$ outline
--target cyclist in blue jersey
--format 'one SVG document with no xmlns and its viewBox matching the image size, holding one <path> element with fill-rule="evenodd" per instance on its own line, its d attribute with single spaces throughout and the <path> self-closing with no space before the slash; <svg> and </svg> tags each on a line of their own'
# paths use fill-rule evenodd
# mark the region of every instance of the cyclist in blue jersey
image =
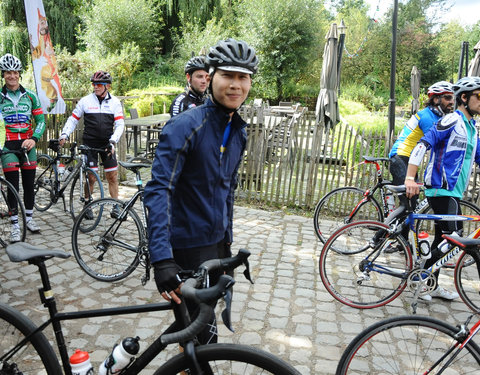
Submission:
<svg viewBox="0 0 480 375">
<path fill-rule="evenodd" d="M 186 90 L 175 98 L 172 103 L 169 110 L 171 117 L 175 116 L 184 111 L 201 105 L 204 103 L 209 80 L 209 76 L 206 70 L 205 60 L 205 56 L 194 56 L 186 64 L 184 69 L 187 81 Z"/>
<path fill-rule="evenodd" d="M 246 145 L 246 123 L 239 115 L 237 111 L 246 99 L 250 89 L 253 75 L 257 70 L 258 61 L 254 49 L 242 41 L 227 39 L 211 48 L 206 58 L 210 76 L 209 90 L 210 96 L 203 105 L 184 112 L 170 119 L 162 130 L 152 169 L 152 178 L 145 186 L 145 203 L 149 212 L 148 230 L 149 246 L 156 284 L 163 298 L 180 304 L 178 295 L 180 280 L 177 274 L 181 269 L 194 270 L 207 259 L 231 257 L 230 246 L 233 239 L 232 230 L 234 191 L 237 186 L 237 174 Z M 198 337 L 202 343 L 216 342 L 217 338 L 215 320 L 213 315 L 209 333 L 205 332 Z M 214 284 L 220 275 L 213 275 L 210 280 Z M 196 308 L 187 303 L 187 307 L 192 314 Z"/>
<path fill-rule="evenodd" d="M 436 123 L 427 134 L 423 136 L 411 153 L 405 183 L 407 191 L 407 197 L 411 197 L 419 193 L 419 187 L 415 181 L 415 176 L 427 150 L 431 149 L 430 159 L 425 172 L 424 181 L 427 188 L 425 194 L 435 214 L 462 214 L 459 202 L 468 186 L 474 162 L 480 165 L 480 141 L 473 116 L 480 114 L 480 77 L 464 77 L 453 85 L 457 107 L 456 111 L 445 116 Z M 435 221 L 435 236 L 432 246 L 432 257 L 426 261 L 425 268 L 429 267 L 439 260 L 443 254 L 448 248 L 444 246 L 442 234 L 453 234 L 462 235 L 462 221 Z M 439 286 L 437 282 L 437 287 L 430 295 L 422 296 L 422 299 L 430 300 L 435 297 L 451 300 L 458 298 L 458 293 L 449 291 Z M 435 276 L 438 280 L 438 271 Z"/>
</svg>

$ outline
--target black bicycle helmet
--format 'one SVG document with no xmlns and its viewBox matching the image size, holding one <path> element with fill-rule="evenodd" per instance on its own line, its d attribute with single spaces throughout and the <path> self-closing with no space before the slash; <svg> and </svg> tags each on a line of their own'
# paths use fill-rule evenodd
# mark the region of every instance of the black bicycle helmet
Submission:
<svg viewBox="0 0 480 375">
<path fill-rule="evenodd" d="M 112 79 L 111 75 L 107 72 L 100 70 L 99 70 L 92 75 L 91 79 L 90 79 L 92 83 L 106 84 L 110 84 L 112 83 Z"/>
<path fill-rule="evenodd" d="M 3 71 L 19 71 L 19 73 L 22 69 L 22 65 L 20 60 L 16 57 L 8 53 L 7 53 L 0 58 L 0 70 Z"/>
<path fill-rule="evenodd" d="M 206 70 L 205 57 L 206 56 L 196 56 L 194 57 L 193 57 L 186 63 L 185 68 L 185 74 L 191 74 L 196 71 L 199 70 Z"/>
<path fill-rule="evenodd" d="M 258 59 L 254 49 L 245 42 L 230 38 L 223 41 L 219 41 L 216 46 L 211 47 L 206 59 L 206 63 L 212 73 L 217 68 L 230 71 L 234 71 L 251 74 L 251 75 L 256 73 L 258 69 Z"/>
<path fill-rule="evenodd" d="M 480 89 L 480 77 L 464 77 L 459 80 L 453 85 L 453 90 L 456 96 L 458 97 L 461 93 L 473 91 L 477 89 Z"/>
</svg>

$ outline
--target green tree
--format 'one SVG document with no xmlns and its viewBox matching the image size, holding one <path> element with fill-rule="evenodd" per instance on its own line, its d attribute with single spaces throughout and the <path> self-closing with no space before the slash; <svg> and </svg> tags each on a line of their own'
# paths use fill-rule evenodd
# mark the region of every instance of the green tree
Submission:
<svg viewBox="0 0 480 375">
<path fill-rule="evenodd" d="M 49 29 L 52 41 L 57 45 L 66 48 L 70 53 L 74 53 L 77 48 L 77 39 L 76 32 L 80 25 L 81 20 L 78 15 L 78 11 L 83 2 L 80 0 L 43 0 L 45 10 L 48 20 Z"/>
<path fill-rule="evenodd" d="M 29 58 L 29 46 L 23 1 L 21 0 L 2 0 L 0 3 L 0 54 L 10 53 L 21 59 L 23 65 L 25 66 Z"/>
<path fill-rule="evenodd" d="M 286 89 L 288 85 L 297 82 L 312 69 L 312 61 L 318 60 L 323 49 L 324 38 L 320 37 L 322 28 L 326 29 L 326 18 L 318 1 L 312 0 L 245 0 L 239 4 L 240 24 L 242 29 L 240 34 L 255 47 L 260 57 L 260 65 L 261 79 L 265 82 L 271 82 L 275 96 L 278 99 L 286 96 Z"/>
<path fill-rule="evenodd" d="M 83 10 L 85 27 L 80 34 L 80 38 L 88 50 L 101 54 L 112 53 L 121 51 L 125 43 L 135 43 L 143 53 L 155 53 L 155 47 L 161 44 L 161 39 L 158 28 L 159 20 L 158 10 L 150 0 L 118 0 L 114 1 L 106 0 L 94 0 L 92 6 L 85 6 Z"/>
</svg>

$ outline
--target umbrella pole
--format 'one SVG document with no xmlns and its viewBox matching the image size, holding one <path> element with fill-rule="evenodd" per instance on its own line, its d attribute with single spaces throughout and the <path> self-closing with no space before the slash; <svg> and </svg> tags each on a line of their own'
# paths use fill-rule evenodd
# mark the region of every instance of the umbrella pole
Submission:
<svg viewBox="0 0 480 375">
<path fill-rule="evenodd" d="M 396 57 L 397 31 L 398 9 L 398 0 L 394 0 L 394 8 L 392 20 L 392 42 L 391 65 L 390 88 L 389 110 L 388 117 L 389 121 L 388 142 L 388 146 L 386 150 L 387 156 L 390 149 L 391 149 L 395 127 L 395 108 L 396 104 L 395 95 L 395 88 L 396 66 Z"/>
</svg>

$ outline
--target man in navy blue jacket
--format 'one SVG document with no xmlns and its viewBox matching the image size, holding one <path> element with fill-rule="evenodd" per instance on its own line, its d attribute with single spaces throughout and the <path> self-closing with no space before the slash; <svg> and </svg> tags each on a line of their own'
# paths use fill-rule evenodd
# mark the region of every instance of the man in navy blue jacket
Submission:
<svg viewBox="0 0 480 375">
<path fill-rule="evenodd" d="M 170 120 L 162 130 L 152 169 L 152 179 L 147 184 L 145 190 L 145 203 L 149 211 L 149 246 L 156 284 L 164 299 L 180 303 L 178 295 L 180 280 L 177 274 L 180 269 L 196 269 L 205 260 L 231 256 L 232 229 L 234 190 L 237 185 L 237 173 L 246 145 L 246 124 L 236 111 L 247 98 L 251 85 L 251 77 L 257 70 L 258 60 L 254 50 L 246 42 L 227 39 L 210 48 L 206 61 L 210 75 L 209 98 L 203 105 L 181 113 Z M 216 333 L 201 339 L 204 343 L 216 341 Z M 215 276 L 210 280 L 215 282 Z"/>
</svg>

